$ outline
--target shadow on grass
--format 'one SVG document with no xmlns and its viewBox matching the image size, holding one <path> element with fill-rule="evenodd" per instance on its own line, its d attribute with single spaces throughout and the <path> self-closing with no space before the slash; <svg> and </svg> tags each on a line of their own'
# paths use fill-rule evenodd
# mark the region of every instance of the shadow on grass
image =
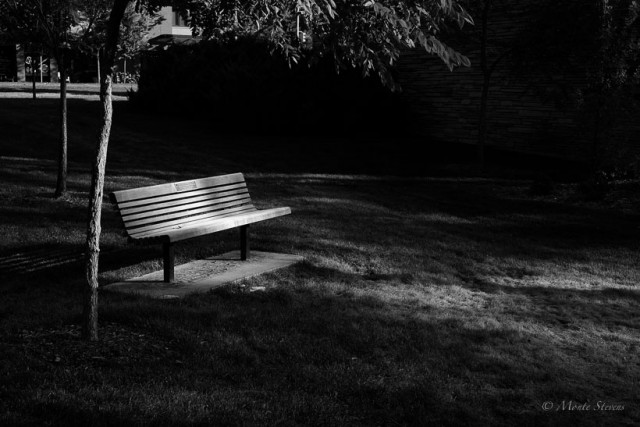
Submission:
<svg viewBox="0 0 640 427">
<path fill-rule="evenodd" d="M 561 289 L 559 275 L 571 273 L 593 260 L 594 278 L 631 283 L 638 238 L 634 215 L 612 214 L 603 210 L 503 196 L 493 190 L 495 185 L 518 191 L 518 185 L 482 180 L 409 180 L 264 174 L 248 182 L 257 200 L 292 206 L 292 217 L 260 227 L 256 237 L 257 246 L 300 253 L 312 260 L 292 269 L 180 301 L 154 301 L 101 291 L 101 321 L 116 323 L 129 331 L 103 337 L 101 345 L 56 341 L 54 332 L 37 343 L 43 348 L 30 353 L 19 336 L 9 337 L 0 350 L 8 362 L 0 392 L 0 413 L 34 414 L 34 423 L 48 421 L 52 410 L 60 423 L 136 420 L 157 424 L 182 423 L 361 425 L 512 425 L 520 421 L 530 425 L 630 425 L 640 418 L 633 401 L 638 370 L 637 343 L 637 293 L 627 290 Z M 15 331 L 25 323 L 57 326 L 78 319 L 81 286 L 82 270 L 52 278 L 48 270 L 27 281 L 25 294 L 10 293 L 0 306 L 0 317 Z M 58 227 L 59 240 L 83 225 L 86 213 L 84 204 L 45 206 L 45 197 L 21 198 L 19 194 L 0 214 L 18 231 L 8 239 L 11 247 L 37 251 L 44 247 L 22 242 L 39 232 L 44 243 L 51 228 Z M 616 414 L 543 413 L 540 406 L 544 400 L 559 402 L 572 399 L 582 401 L 598 399 L 625 403 L 627 410 Z M 159 256 L 159 246 L 103 253 L 100 269 L 125 268 Z M 105 211 L 105 248 L 121 249 L 126 243 L 114 216 Z M 185 260 L 196 257 L 204 241 L 179 248 Z M 549 278 L 549 288 L 520 282 L 540 276 Z M 136 176 L 127 181 L 125 167 L 112 185 L 149 178 Z M 265 292 L 248 292 L 253 283 L 266 287 Z M 63 251 L 74 246 L 65 243 L 50 248 Z M 235 234 L 219 244 L 237 243 Z M 143 336 L 153 342 L 142 351 Z M 487 279 L 504 279 L 504 287 Z"/>
<path fill-rule="evenodd" d="M 19 275 L 50 274 L 63 271 L 67 272 L 76 270 L 84 256 L 82 248 L 74 245 L 46 244 L 34 246 L 16 248 L 14 251 L 2 251 L 5 253 L 0 253 L 0 277 L 4 278 Z"/>
<path fill-rule="evenodd" d="M 624 425 L 639 416 L 631 401 L 632 391 L 625 375 L 610 376 L 606 370 L 585 372 L 588 363 L 537 332 L 509 327 L 473 325 L 434 304 L 404 307 L 372 295 L 362 296 L 340 290 L 340 283 L 356 289 L 373 277 L 306 262 L 285 272 L 269 276 L 266 292 L 248 292 L 246 287 L 232 286 L 179 301 L 157 301 L 102 291 L 101 322 L 114 322 L 158 342 L 151 364 L 143 357 L 135 357 L 138 347 L 121 336 L 107 337 L 101 346 L 80 343 L 83 358 L 55 341 L 51 349 L 63 362 L 45 361 L 42 370 L 10 374 L 4 392 L 22 396 L 16 412 L 26 404 L 33 423 L 51 419 L 53 412 L 60 423 L 88 422 L 106 425 L 123 420 L 143 420 L 150 423 L 241 424 L 251 421 L 260 424 L 290 423 L 310 425 L 509 425 L 524 421 L 537 425 Z M 542 401 L 560 402 L 570 399 L 581 401 L 600 399 L 624 404 L 629 410 L 614 414 L 543 413 Z M 545 290 L 549 302 L 568 310 L 574 303 L 565 291 L 532 289 L 526 295 L 533 298 Z M 600 295 L 596 293 L 571 312 L 600 313 Z M 131 361 L 87 366 L 86 360 L 120 357 L 132 353 Z M 523 311 L 520 318 L 540 322 L 543 314 Z M 634 307 L 621 307 L 620 317 L 633 316 Z M 24 355 L 27 364 L 41 353 Z M 111 341 L 121 342 L 115 355 Z M 632 373 L 633 365 L 622 369 Z M 261 278 L 247 283 L 263 283 Z M 504 292 L 494 287 L 489 292 Z"/>
<path fill-rule="evenodd" d="M 78 287 L 84 286 L 85 256 L 83 245 L 60 244 L 48 244 L 20 247 L 0 253 L 0 278 L 4 280 L 4 285 L 8 284 L 24 286 L 36 286 L 40 283 L 48 283 L 52 281 L 62 281 Z M 110 270 L 121 269 L 139 265 L 145 262 L 159 259 L 161 255 L 160 250 L 156 250 L 152 247 L 113 247 L 104 244 L 101 249 L 100 260 L 100 268 L 101 274 Z"/>
<path fill-rule="evenodd" d="M 281 420 L 303 424 L 336 425 L 347 423 L 362 425 L 509 425 L 522 419 L 537 425 L 614 425 L 630 421 L 638 414 L 631 401 L 630 386 L 622 377 L 605 386 L 601 383 L 607 372 L 586 373 L 581 358 L 559 359 L 558 343 L 546 340 L 542 335 L 506 327 L 482 328 L 448 316 L 446 310 L 433 306 L 407 310 L 373 296 L 337 295 L 327 288 L 300 286 L 298 282 L 331 283 L 342 280 L 359 281 L 360 276 L 304 264 L 281 276 L 279 285 L 264 292 L 249 292 L 237 287 L 223 287 L 209 294 L 170 303 L 105 293 L 102 318 L 145 329 L 146 334 L 157 334 L 173 341 L 183 363 L 167 360 L 154 366 L 154 371 L 145 373 L 144 384 L 130 384 L 124 393 L 136 399 L 127 416 L 159 420 L 149 405 L 159 405 L 172 390 L 180 390 L 183 396 L 178 396 L 162 420 L 176 423 L 185 417 L 190 422 L 245 422 L 272 423 Z M 544 400 L 559 402 L 565 399 L 586 400 L 600 399 L 624 403 L 629 410 L 615 415 L 560 413 L 551 417 L 540 408 Z M 189 412 L 184 406 L 187 395 L 193 405 L 207 407 L 206 412 Z M 571 304 L 560 291 L 554 294 L 558 304 Z M 597 300 L 580 307 L 586 310 L 597 308 Z M 505 346 L 512 350 L 502 354 L 494 350 Z M 506 396 L 497 391 L 506 388 L 512 391 Z M 143 389 L 149 394 L 145 399 L 140 396 Z"/>
</svg>

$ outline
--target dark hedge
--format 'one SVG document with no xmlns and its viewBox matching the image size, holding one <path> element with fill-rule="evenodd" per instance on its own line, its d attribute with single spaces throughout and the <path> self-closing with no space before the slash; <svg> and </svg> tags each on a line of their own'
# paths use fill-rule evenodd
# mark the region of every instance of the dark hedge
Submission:
<svg viewBox="0 0 640 427">
<path fill-rule="evenodd" d="M 375 77 L 363 78 L 358 70 L 342 70 L 336 74 L 332 61 L 324 58 L 313 66 L 299 65 L 290 68 L 284 59 L 276 54 L 272 55 L 265 44 L 254 40 L 241 39 L 228 43 L 206 42 L 190 45 L 176 45 L 147 54 L 144 58 L 138 92 L 132 98 L 144 107 L 159 113 L 195 116 L 212 122 L 222 131 L 273 133 L 281 134 L 306 132 L 317 135 L 337 135 L 396 134 L 408 132 L 410 122 L 406 108 L 399 95 L 382 86 Z"/>
</svg>

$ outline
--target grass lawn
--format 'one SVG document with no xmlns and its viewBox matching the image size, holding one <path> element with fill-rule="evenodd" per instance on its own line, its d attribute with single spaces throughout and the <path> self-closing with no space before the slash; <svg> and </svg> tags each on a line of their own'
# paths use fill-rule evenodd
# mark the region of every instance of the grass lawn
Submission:
<svg viewBox="0 0 640 427">
<path fill-rule="evenodd" d="M 529 196 L 529 182 L 509 179 L 427 178 L 432 164 L 407 150 L 396 150 L 400 141 L 317 139 L 306 136 L 282 138 L 217 134 L 210 126 L 186 118 L 150 117 L 124 101 L 116 101 L 106 191 L 240 171 L 245 172 L 257 207 L 291 206 L 292 215 L 252 226 L 252 248 L 303 255 L 306 261 L 288 269 L 186 299 L 159 301 L 101 291 L 99 344 L 79 340 L 83 277 L 82 262 L 90 166 L 99 114 L 97 98 L 85 87 L 70 87 L 79 95 L 69 100 L 69 196 L 53 200 L 56 172 L 57 100 L 52 96 L 31 100 L 9 84 L 0 87 L 0 362 L 0 424 L 101 425 L 145 424 L 246 425 L 637 425 L 640 421 L 640 269 L 640 233 L 637 203 L 619 196 L 609 203 L 587 203 L 574 198 L 575 186 L 563 184 L 552 197 Z M 100 282 L 104 284 L 160 269 L 160 246 L 129 247 L 114 210 L 104 205 Z M 176 264 L 237 248 L 237 230 L 188 241 L 178 245 Z M 637 189 L 637 183 L 623 183 L 617 190 Z M 258 285 L 266 288 L 261 293 L 246 290 Z"/>
</svg>

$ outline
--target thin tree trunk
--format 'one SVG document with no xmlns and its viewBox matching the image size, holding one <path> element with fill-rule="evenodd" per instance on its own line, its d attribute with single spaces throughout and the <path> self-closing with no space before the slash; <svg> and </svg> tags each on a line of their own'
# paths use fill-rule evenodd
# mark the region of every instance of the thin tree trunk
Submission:
<svg viewBox="0 0 640 427">
<path fill-rule="evenodd" d="M 57 56 L 57 60 L 59 64 L 60 74 L 60 123 L 61 127 L 59 145 L 58 172 L 56 188 L 54 196 L 59 197 L 63 196 L 66 192 L 67 170 L 67 142 L 68 138 L 67 125 L 67 92 L 66 71 L 64 51 L 61 50 Z"/>
<path fill-rule="evenodd" d="M 98 52 L 96 56 L 97 60 L 97 75 L 98 83 L 101 83 L 101 75 L 100 66 L 101 68 L 100 59 L 100 50 L 98 50 Z"/>
<path fill-rule="evenodd" d="M 485 150 L 487 133 L 488 123 L 488 98 L 490 82 L 490 75 L 483 75 L 483 85 L 481 93 L 478 135 L 477 156 L 478 168 L 480 173 L 484 173 L 485 163 Z"/>
<path fill-rule="evenodd" d="M 601 95 L 601 90 L 599 87 L 598 92 L 597 101 L 595 107 L 595 113 L 593 119 L 592 142 L 591 165 L 592 173 L 595 177 L 596 172 L 600 169 L 602 160 L 600 156 L 601 146 L 601 102 L 603 97 Z"/>
<path fill-rule="evenodd" d="M 488 64 L 487 52 L 488 32 L 488 20 L 491 7 L 491 0 L 485 0 L 484 6 L 482 11 L 480 53 L 480 63 L 483 80 L 478 121 L 477 159 L 478 171 L 481 175 L 484 171 L 485 163 L 485 150 L 487 131 L 487 112 L 488 96 L 491 77 L 491 70 Z"/>
<path fill-rule="evenodd" d="M 103 195 L 107 153 L 113 113 L 112 104 L 112 80 L 113 68 L 119 33 L 119 28 L 126 8 L 130 0 L 115 0 L 113 6 L 107 26 L 107 38 L 102 61 L 102 76 L 100 89 L 102 112 L 102 122 L 96 150 L 96 155 L 92 170 L 92 178 L 89 201 L 89 216 L 86 245 L 86 270 L 87 286 L 85 291 L 83 333 L 83 338 L 94 341 L 98 340 L 98 284 L 99 244 L 101 229 L 101 211 Z"/>
<path fill-rule="evenodd" d="M 36 71 L 32 61 L 31 71 L 32 69 L 32 97 L 35 101 L 36 97 Z"/>
<path fill-rule="evenodd" d="M 98 289 L 99 243 L 101 231 L 101 213 L 108 144 L 112 122 L 113 111 L 111 94 L 112 88 L 111 73 L 106 73 L 101 85 L 102 124 L 92 171 L 92 178 L 89 201 L 89 220 L 86 247 L 86 268 L 87 286 L 85 294 L 83 337 L 93 341 L 98 340 Z"/>
</svg>

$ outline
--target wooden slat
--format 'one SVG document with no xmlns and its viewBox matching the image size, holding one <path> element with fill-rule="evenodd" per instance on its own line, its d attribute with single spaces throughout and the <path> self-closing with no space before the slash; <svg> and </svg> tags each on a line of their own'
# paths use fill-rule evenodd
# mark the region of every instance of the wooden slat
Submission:
<svg viewBox="0 0 640 427">
<path fill-rule="evenodd" d="M 211 218 L 222 215 L 231 214 L 235 212 L 249 208 L 256 209 L 251 205 L 245 205 L 234 208 L 197 215 L 187 218 L 182 218 L 177 220 L 169 221 L 162 223 L 151 224 L 139 227 L 129 228 L 127 230 L 129 236 L 133 238 L 136 234 L 165 227 L 184 225 L 198 220 Z"/>
<path fill-rule="evenodd" d="M 116 202 L 119 209 L 122 210 L 140 206 L 152 205 L 158 203 L 190 197 L 209 194 L 225 192 L 238 189 L 248 191 L 245 182 L 239 183 L 205 188 L 193 191 L 178 193 L 174 193 L 150 198 L 138 199 L 125 202 Z"/>
<path fill-rule="evenodd" d="M 243 194 L 249 196 L 248 189 L 246 188 L 237 189 L 229 191 L 210 193 L 193 197 L 175 199 L 171 201 L 149 204 L 128 208 L 124 208 L 120 207 L 120 212 L 122 216 L 126 216 L 137 213 L 150 211 L 175 206 L 185 205 L 189 203 L 209 200 L 220 199 L 230 196 Z"/>
<path fill-rule="evenodd" d="M 289 214 L 291 213 L 290 208 L 285 207 L 280 208 L 266 209 L 244 214 L 236 215 L 226 218 L 210 221 L 212 222 L 195 227 L 191 227 L 167 232 L 168 239 L 172 242 L 175 242 L 199 236 L 229 229 L 269 219 Z"/>
<path fill-rule="evenodd" d="M 138 242 L 150 239 L 159 239 L 164 242 L 174 242 L 198 236 L 241 226 L 291 213 L 290 208 L 285 207 L 263 210 L 258 210 L 253 206 L 243 174 L 238 173 L 226 175 L 178 182 L 115 192 L 111 195 L 119 210 L 130 239 Z"/>
<path fill-rule="evenodd" d="M 133 232 L 129 237 L 134 240 L 154 238 L 158 237 L 165 236 L 168 232 L 186 228 L 198 227 L 206 224 L 212 221 L 220 219 L 227 218 L 237 215 L 259 211 L 254 207 L 252 208 L 240 209 L 234 212 L 230 212 L 205 218 L 200 218 L 194 221 L 171 226 L 166 226 L 141 232 Z"/>
<path fill-rule="evenodd" d="M 200 208 L 166 214 L 154 217 L 149 217 L 137 220 L 131 220 L 123 219 L 126 228 L 128 229 L 138 227 L 152 223 L 161 223 L 186 217 L 209 212 L 227 210 L 224 208 L 232 208 L 241 205 L 250 204 L 249 199 L 243 199 L 241 200 L 233 201 L 212 206 L 207 206 Z"/>
<path fill-rule="evenodd" d="M 157 224 L 153 224 L 133 229 L 128 232 L 128 235 L 133 238 L 137 238 L 142 234 L 146 234 L 150 233 L 154 234 L 161 233 L 167 230 L 175 229 L 192 226 L 193 224 L 204 223 L 213 219 L 231 216 L 240 213 L 255 211 L 258 209 L 251 205 L 247 205 L 222 211 L 203 214 L 170 222 Z"/>
<path fill-rule="evenodd" d="M 281 207 L 272 209 L 260 210 L 255 210 L 251 212 L 235 214 L 200 222 L 190 227 L 184 227 L 177 229 L 162 230 L 159 234 L 139 234 L 131 237 L 136 240 L 153 239 L 153 238 L 166 237 L 167 241 L 175 242 L 199 236 L 229 229 L 281 216 L 290 214 L 291 210 L 287 207 Z"/>
<path fill-rule="evenodd" d="M 191 183 L 194 182 L 197 188 L 209 187 L 235 183 L 244 182 L 244 177 L 242 173 L 224 175 L 193 180 L 188 180 L 174 183 L 164 184 L 114 192 L 112 193 L 115 200 L 119 203 L 169 194 L 179 193 L 176 187 L 191 187 Z"/>
<path fill-rule="evenodd" d="M 150 210 L 138 213 L 129 214 L 128 212 L 120 212 L 125 223 L 128 224 L 135 220 L 147 218 L 150 218 L 156 222 L 156 218 L 161 218 L 168 214 L 182 212 L 182 216 L 187 215 L 189 211 L 194 211 L 208 206 L 214 208 L 228 206 L 228 202 L 245 203 L 250 203 L 251 200 L 247 192 L 246 194 L 235 195 L 218 199 L 212 199 L 190 203 L 183 204 L 162 209 L 158 209 Z"/>
</svg>

